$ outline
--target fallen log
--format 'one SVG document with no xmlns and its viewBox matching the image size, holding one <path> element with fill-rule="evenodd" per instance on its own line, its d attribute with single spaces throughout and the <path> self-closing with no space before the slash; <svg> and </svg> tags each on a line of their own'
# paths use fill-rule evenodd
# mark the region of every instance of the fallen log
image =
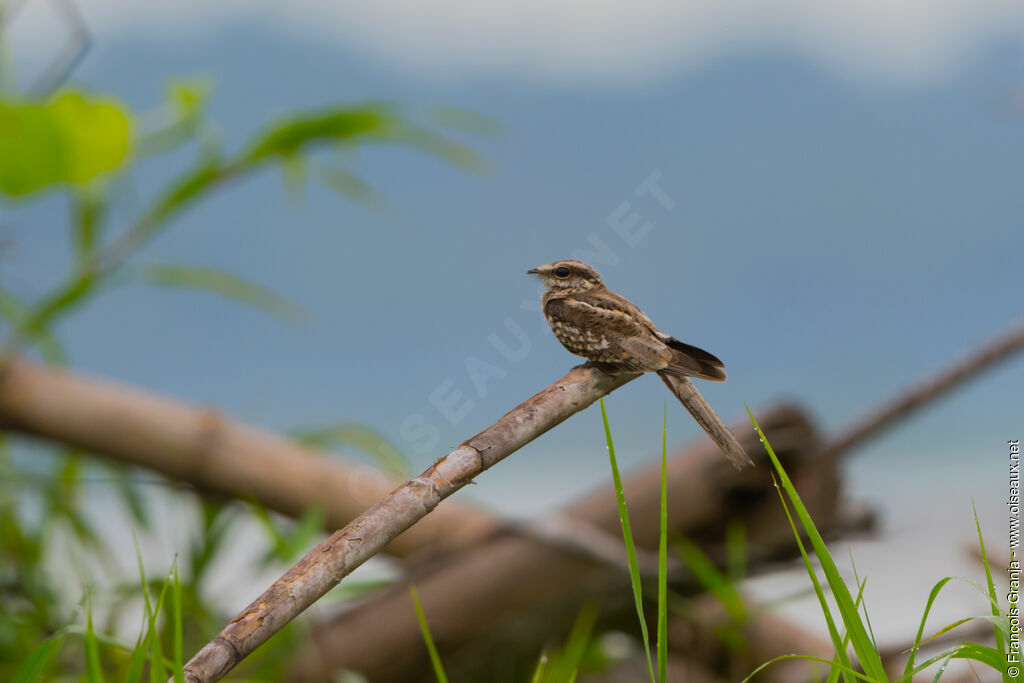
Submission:
<svg viewBox="0 0 1024 683">
<path fill-rule="evenodd" d="M 372 467 L 353 465 L 329 454 L 306 448 L 294 441 L 231 419 L 216 410 L 195 406 L 121 384 L 82 375 L 65 370 L 18 361 L 0 372 L 0 429 L 64 444 L 121 463 L 142 467 L 210 493 L 254 501 L 278 513 L 299 517 L 316 504 L 323 507 L 329 530 L 340 528 L 398 485 Z M 412 529 L 392 541 L 387 551 L 403 557 L 426 547 L 434 550 L 484 537 L 500 525 L 494 518 L 468 505 L 449 501 Z"/>
</svg>

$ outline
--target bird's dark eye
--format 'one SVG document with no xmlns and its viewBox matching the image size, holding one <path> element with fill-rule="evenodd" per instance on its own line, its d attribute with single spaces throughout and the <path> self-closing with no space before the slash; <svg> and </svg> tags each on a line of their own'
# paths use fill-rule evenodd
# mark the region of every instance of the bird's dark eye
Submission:
<svg viewBox="0 0 1024 683">
<path fill-rule="evenodd" d="M 569 267 L 561 266 L 555 270 L 555 274 L 557 277 L 564 278 L 568 277 L 570 272 Z"/>
</svg>

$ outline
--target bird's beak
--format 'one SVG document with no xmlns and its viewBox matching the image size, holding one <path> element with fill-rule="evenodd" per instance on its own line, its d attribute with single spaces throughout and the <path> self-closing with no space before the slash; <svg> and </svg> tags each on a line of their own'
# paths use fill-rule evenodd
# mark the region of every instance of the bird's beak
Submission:
<svg viewBox="0 0 1024 683">
<path fill-rule="evenodd" d="M 532 268 L 526 272 L 529 275 L 538 275 L 541 273 L 540 272 L 539 268 Z"/>
</svg>

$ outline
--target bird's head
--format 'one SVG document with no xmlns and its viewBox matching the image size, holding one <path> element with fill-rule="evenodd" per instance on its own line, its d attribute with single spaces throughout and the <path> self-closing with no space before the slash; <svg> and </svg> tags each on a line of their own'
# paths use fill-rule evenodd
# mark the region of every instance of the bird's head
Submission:
<svg viewBox="0 0 1024 683">
<path fill-rule="evenodd" d="M 530 269 L 527 273 L 538 276 L 548 291 L 555 291 L 576 292 L 605 287 L 604 284 L 597 272 L 587 264 L 576 260 L 565 260 L 554 262 Z"/>
</svg>

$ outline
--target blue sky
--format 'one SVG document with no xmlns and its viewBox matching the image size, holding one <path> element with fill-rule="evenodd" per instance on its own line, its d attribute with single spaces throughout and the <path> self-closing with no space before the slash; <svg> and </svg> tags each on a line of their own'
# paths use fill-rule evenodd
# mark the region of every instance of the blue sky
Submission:
<svg viewBox="0 0 1024 683">
<path fill-rule="evenodd" d="M 132 287 L 110 293 L 61 325 L 75 367 L 204 404 L 276 430 L 349 418 L 378 428 L 406 450 L 418 467 L 438 457 L 576 364 L 523 302 L 538 299 L 537 285 L 524 271 L 604 240 L 619 261 L 600 268 L 608 285 L 641 305 L 661 328 L 725 359 L 730 381 L 701 388 L 728 419 L 781 398 L 800 400 L 828 429 L 837 427 L 1021 319 L 1022 110 L 1022 43 L 995 19 L 1016 16 L 1000 2 L 978 3 L 976 21 L 935 19 L 935 34 L 881 15 L 814 17 L 799 32 L 775 27 L 752 39 L 751 18 L 715 20 L 716 32 L 685 49 L 672 46 L 691 30 L 673 16 L 644 49 L 632 45 L 658 24 L 659 3 L 649 2 L 636 26 L 600 4 L 582 30 L 562 24 L 528 3 L 517 23 L 504 15 L 480 18 L 477 32 L 460 4 L 435 36 L 354 8 L 354 21 L 314 26 L 316 16 L 285 22 L 227 4 L 222 16 L 183 15 L 161 27 L 160 18 L 109 3 L 82 3 L 96 41 L 72 81 L 118 97 L 141 111 L 156 106 L 170 77 L 208 75 L 217 81 L 210 111 L 230 147 L 275 117 L 301 107 L 382 97 L 413 105 L 453 105 L 491 116 L 505 131 L 498 140 L 467 140 L 490 162 L 489 172 L 471 175 L 404 149 L 364 150 L 352 166 L 388 198 L 388 210 L 375 215 L 313 185 L 301 200 L 287 197 L 279 174 L 268 172 L 238 184 L 186 214 L 139 259 L 217 266 L 273 288 L 312 312 L 309 325 L 295 327 L 207 295 Z M 961 484 L 965 503 L 1003 480 L 1003 440 L 1020 436 L 1022 360 L 1016 360 L 874 443 L 856 462 L 880 475 L 889 462 L 980 463 Z M 607 476 L 599 418 L 593 409 L 538 440 L 481 482 L 499 508 L 521 511 L 553 503 Z M 63 203 L 51 199 L 28 207 L 3 207 L 3 236 L 15 245 L 2 262 L 3 285 L 28 298 L 44 291 L 68 266 Z M 617 392 L 608 403 L 624 461 L 638 463 L 657 450 L 665 390 L 655 378 L 644 378 Z M 140 169 L 117 219 L 122 226 L 173 170 L 159 162 Z M 624 202 L 653 227 L 634 247 L 627 244 L 608 223 Z M 511 341 L 506 318 L 527 332 L 530 350 L 519 360 L 503 359 L 487 339 L 493 333 Z M 438 429 L 438 440 L 422 450 L 402 438 L 401 422 L 416 414 Z M 439 386 L 474 403 L 455 425 L 430 403 Z M 700 432 L 679 406 L 669 405 L 669 438 L 678 444 Z M 28 69 L 40 58 L 30 46 L 35 18 L 27 17 L 12 44 Z M 584 47 L 551 46 L 554 37 L 529 31 L 553 22 Z M 466 360 L 494 374 L 482 397 L 467 374 Z M 634 190 L 653 174 L 674 208 Z M 539 467 L 549 473 L 524 501 L 517 485 L 535 479 Z M 493 22 L 509 21 L 506 38 Z"/>
</svg>

